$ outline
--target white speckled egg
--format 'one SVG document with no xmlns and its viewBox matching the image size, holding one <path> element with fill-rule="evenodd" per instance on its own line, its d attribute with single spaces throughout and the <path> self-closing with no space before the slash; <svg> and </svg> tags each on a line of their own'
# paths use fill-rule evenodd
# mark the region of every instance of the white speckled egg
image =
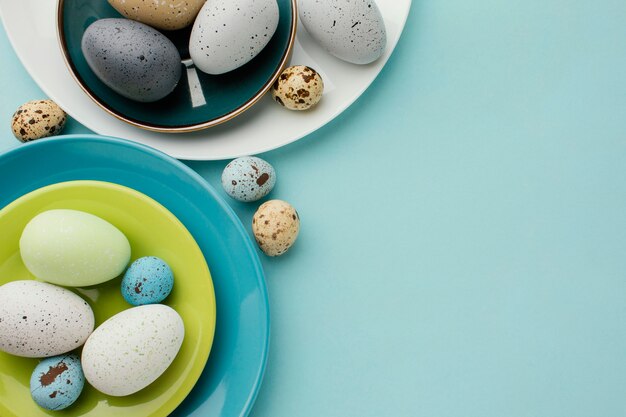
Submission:
<svg viewBox="0 0 626 417">
<path fill-rule="evenodd" d="M 343 60 L 356 64 L 368 64 L 378 59 L 383 54 L 386 44 L 386 31 L 383 18 L 374 0 L 336 0 L 332 1 L 318 0 L 299 0 L 299 7 L 301 20 L 309 34 L 323 47 L 333 55 Z"/>
<path fill-rule="evenodd" d="M 38 279 L 65 286 L 86 286 L 98 284 L 114 278 L 121 274 L 129 262 L 131 254 L 130 244 L 125 236 L 116 227 L 104 220 L 91 214 L 74 210 L 59 209 L 46 211 L 37 215 L 26 225 L 19 242 L 21 257 L 28 270 Z"/>
<path fill-rule="evenodd" d="M 238 68 L 253 59 L 266 46 L 277 29 L 279 18 L 279 12 L 277 0 L 208 0 L 199 13 L 194 24 L 189 43 L 189 53 L 196 66 L 202 71 L 209 74 L 222 74 Z"/>
<path fill-rule="evenodd" d="M 181 58 L 175 45 L 164 35 L 150 26 L 131 20 L 120 18 L 109 18 L 95 21 L 85 30 L 81 42 L 81 49 L 87 63 L 96 76 L 106 85 L 117 93 L 129 99 L 141 102 L 152 102 L 162 99 L 173 91 L 179 82 L 182 72 Z"/>
<path fill-rule="evenodd" d="M 181 29 L 191 24 L 206 0 L 162 0 L 158 1 L 152 0 L 108 0 L 111 5 L 121 14 L 130 19 L 135 20 L 159 29 L 166 30 L 176 30 Z"/>
<path fill-rule="evenodd" d="M 316 71 L 309 67 L 305 66 L 292 66 L 285 69 L 272 87 L 272 95 L 275 101 L 287 108 L 291 110 L 306 110 L 314 106 L 321 100 L 324 88 L 324 84 L 322 78 Z"/>
<path fill-rule="evenodd" d="M 276 174 L 274 169 L 271 164 L 260 158 L 256 157 L 244 156 L 231 161 L 225 168 L 221 178 L 222 186 L 228 195 L 237 200 L 244 202 L 256 201 L 268 195 L 274 187 L 276 182 Z"/>
<path fill-rule="evenodd" d="M 184 324 L 178 313 L 170 307 L 158 303 L 131 308 L 121 312 L 110 318 L 98 327 L 89 338 L 83 348 L 81 361 L 86 379 L 95 388 L 105 394 L 113 396 L 126 396 L 139 391 L 149 385 L 165 372 L 176 356 L 182 344 L 184 336 Z"/>
<path fill-rule="evenodd" d="M 255 239 L 261 250 L 266 254 L 270 256 L 278 256 L 284 254 L 295 242 L 299 233 L 300 225 L 300 220 L 297 211 L 287 202 L 280 200 L 270 200 L 261 205 L 254 215 L 252 222 L 252 228 Z"/>
<path fill-rule="evenodd" d="M 15 355 L 25 357 L 47 357 L 59 355 L 70 351 L 82 345 L 94 329 L 94 315 L 90 306 L 79 296 L 66 289 L 42 282 L 25 280 L 27 281 L 14 281 L 0 286 L 0 350 Z"/>
<path fill-rule="evenodd" d="M 27 142 L 33 140 L 54 135 L 60 134 L 64 127 L 67 119 L 66 113 L 52 100 L 33 100 L 22 105 L 17 109 L 12 118 L 12 131 L 16 138 L 23 142 Z"/>
</svg>

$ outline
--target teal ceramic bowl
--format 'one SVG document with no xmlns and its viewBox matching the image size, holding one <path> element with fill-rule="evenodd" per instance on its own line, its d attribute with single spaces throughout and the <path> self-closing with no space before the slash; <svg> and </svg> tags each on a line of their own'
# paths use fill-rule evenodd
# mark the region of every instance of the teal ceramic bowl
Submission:
<svg viewBox="0 0 626 417">
<path fill-rule="evenodd" d="M 106 0 L 58 0 L 57 15 L 57 29 L 60 45 L 69 70 L 83 90 L 102 108 L 114 116 L 135 126 L 149 130 L 172 133 L 200 130 L 228 121 L 251 107 L 267 92 L 287 64 L 295 38 L 297 22 L 297 0 L 278 0 L 280 16 L 277 30 L 267 46 L 249 63 L 231 72 L 221 75 L 209 75 L 195 69 L 189 57 L 188 44 L 191 27 L 176 31 L 162 31 L 178 48 L 185 67 L 180 82 L 173 92 L 161 100 L 151 103 L 142 103 L 130 100 L 116 93 L 99 80 L 89 67 L 81 51 L 81 42 L 84 31 L 92 22 L 103 18 L 122 17 Z M 200 97 L 192 98 L 191 90 L 197 91 L 201 90 Z"/>
</svg>

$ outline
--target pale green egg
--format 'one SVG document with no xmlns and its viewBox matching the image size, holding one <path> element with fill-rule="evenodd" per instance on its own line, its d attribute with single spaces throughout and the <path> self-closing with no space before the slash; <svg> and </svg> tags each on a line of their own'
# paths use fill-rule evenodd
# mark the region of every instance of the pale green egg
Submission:
<svg viewBox="0 0 626 417">
<path fill-rule="evenodd" d="M 25 266 L 37 279 L 64 286 L 90 286 L 110 280 L 120 275 L 129 263 L 131 252 L 130 245 L 123 233 L 110 223 L 89 213 L 73 210 L 58 209 L 46 211 L 35 216 L 26 226 L 20 239 L 20 253 Z"/>
</svg>

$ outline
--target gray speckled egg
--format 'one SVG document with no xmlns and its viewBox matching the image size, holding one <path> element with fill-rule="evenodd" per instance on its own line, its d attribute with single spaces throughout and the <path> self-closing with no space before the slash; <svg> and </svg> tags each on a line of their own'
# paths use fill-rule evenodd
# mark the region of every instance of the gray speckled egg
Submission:
<svg viewBox="0 0 626 417">
<path fill-rule="evenodd" d="M 38 364 L 32 374 L 30 380 L 30 389 L 33 400 L 41 407 L 48 410 L 61 410 L 69 407 L 79 398 L 84 386 L 85 380 L 80 361 L 77 355 L 68 355 L 58 356 L 45 359 Z"/>
<path fill-rule="evenodd" d="M 321 99 L 324 88 L 324 84 L 322 78 L 316 71 L 309 67 L 305 66 L 292 66 L 285 69 L 272 87 L 272 95 L 275 101 L 287 108 L 291 110 L 306 110 L 317 104 Z"/>
<path fill-rule="evenodd" d="M 236 159 L 230 162 L 225 168 L 222 174 L 221 180 L 223 188 L 228 195 L 237 200 L 244 202 L 256 201 L 268 195 L 274 187 L 276 182 L 276 174 L 274 169 L 271 164 L 262 159 L 257 157 L 245 156 Z"/>
<path fill-rule="evenodd" d="M 367 64 L 376 60 L 383 54 L 386 44 L 386 31 L 383 18 L 374 0 L 337 0 L 333 1 L 321 0 L 299 0 L 299 7 L 301 20 L 309 34 L 329 52 L 340 59 L 356 64 Z"/>
<path fill-rule="evenodd" d="M 121 312 L 108 319 L 95 330 L 84 345 L 81 360 L 86 380 L 96 389 L 105 394 L 113 396 L 123 396 L 130 395 L 148 386 L 164 373 L 175 358 L 183 342 L 185 330 L 182 319 L 174 309 L 161 304 L 152 304 L 131 308 Z"/>
<path fill-rule="evenodd" d="M 174 44 L 161 33 L 147 25 L 131 20 L 119 18 L 100 19 L 89 26 L 83 35 L 81 47 L 88 65 L 101 81 L 120 95 L 136 101 L 145 102 L 157 101 L 171 93 L 179 82 L 182 70 L 181 58 Z"/>
<path fill-rule="evenodd" d="M 92 309 L 82 298 L 66 289 L 49 284 L 36 281 L 25 280 L 10 282 L 0 286 L 0 350 L 15 355 L 25 357 L 47 357 L 59 355 L 70 351 L 82 345 L 94 329 L 94 315 Z"/>
<path fill-rule="evenodd" d="M 27 142 L 33 140 L 59 134 L 64 128 L 67 118 L 66 114 L 53 100 L 33 100 L 22 105 L 17 109 L 12 118 L 12 131 L 16 138 L 23 142 Z"/>
<path fill-rule="evenodd" d="M 270 200 L 261 205 L 253 216 L 252 224 L 252 228 L 255 239 L 261 250 L 269 256 L 278 256 L 287 252 L 295 242 L 299 233 L 300 225 L 300 220 L 297 211 L 287 202 L 280 200 Z"/>
<path fill-rule="evenodd" d="M 279 12 L 277 0 L 212 0 L 206 2 L 195 21 L 190 38 L 189 49 L 190 55 L 197 68 L 208 74 L 222 74 L 238 68 L 251 60 L 267 45 L 277 28 L 279 19 Z"/>
</svg>

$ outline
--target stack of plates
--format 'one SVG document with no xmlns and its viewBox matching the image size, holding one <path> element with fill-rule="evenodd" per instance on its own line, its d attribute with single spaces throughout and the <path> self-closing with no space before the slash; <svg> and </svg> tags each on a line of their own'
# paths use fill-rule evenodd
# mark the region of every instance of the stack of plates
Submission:
<svg viewBox="0 0 626 417">
<path fill-rule="evenodd" d="M 360 66 L 343 62 L 327 53 L 312 40 L 303 27 L 299 24 L 291 53 L 290 64 L 307 65 L 317 70 L 325 81 L 324 99 L 313 109 L 304 113 L 287 111 L 266 96 L 243 114 L 218 126 L 192 133 L 177 134 L 153 132 L 136 127 L 111 115 L 100 107 L 84 92 L 68 70 L 60 46 L 57 32 L 58 16 L 56 2 L 33 0 L 0 0 L 0 10 L 5 28 L 13 46 L 26 69 L 43 90 L 72 116 L 84 125 L 99 134 L 129 139 L 151 146 L 179 159 L 198 160 L 216 160 L 260 153 L 288 144 L 320 128 L 341 113 L 361 95 L 381 71 L 397 44 L 409 13 L 412 0 L 378 0 L 377 3 L 385 21 L 387 31 L 388 45 L 383 57 L 370 65 Z M 96 7 L 89 11 L 85 8 L 80 12 L 92 14 L 92 20 L 103 15 L 106 10 Z"/>
<path fill-rule="evenodd" d="M 134 258 L 158 251 L 167 251 L 175 273 L 193 264 L 197 274 L 183 274 L 174 286 L 179 295 L 166 299 L 184 318 L 186 329 L 185 344 L 168 372 L 147 389 L 125 398 L 108 398 L 87 387 L 77 404 L 62 413 L 68 416 L 100 416 L 153 417 L 166 416 L 178 406 L 172 416 L 244 416 L 249 412 L 258 391 L 266 363 L 269 337 L 269 309 L 263 272 L 255 247 L 240 221 L 229 207 L 202 178 L 183 164 L 151 148 L 123 140 L 93 136 L 66 136 L 29 143 L 0 156 L 0 225 L 3 231 L 3 248 L 0 252 L 0 284 L 17 279 L 32 279 L 19 260 L 17 243 L 22 229 L 17 226 L 42 211 L 55 208 L 71 208 L 85 210 L 109 220 L 130 238 Z M 28 380 L 37 360 L 18 358 L 0 352 L 0 414 L 4 417 L 33 417 L 49 415 L 31 401 Z M 98 303 L 111 303 L 111 298 L 100 299 L 91 290 L 84 292 L 92 302 L 98 323 L 124 308 L 118 287 L 102 289 L 117 294 L 117 304 L 104 306 Z M 197 269 L 208 264 L 211 278 Z M 161 238 L 165 232 L 173 243 Z"/>
</svg>

